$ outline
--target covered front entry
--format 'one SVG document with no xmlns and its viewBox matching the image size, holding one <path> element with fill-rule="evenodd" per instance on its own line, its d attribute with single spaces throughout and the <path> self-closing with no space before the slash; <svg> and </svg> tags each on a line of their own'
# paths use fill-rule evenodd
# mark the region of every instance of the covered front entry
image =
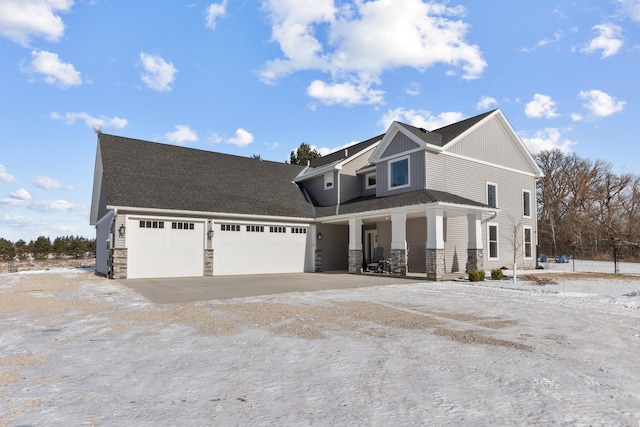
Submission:
<svg viewBox="0 0 640 427">
<path fill-rule="evenodd" d="M 381 211 L 352 214 L 330 220 L 334 224 L 347 223 L 349 232 L 348 255 L 349 271 L 353 273 L 361 272 L 371 260 L 373 251 L 371 247 L 379 247 L 378 253 L 383 254 L 389 273 L 401 276 L 425 274 L 429 280 L 443 280 L 446 274 L 484 268 L 482 228 L 483 216 L 490 216 L 488 208 L 435 202 L 430 204 L 395 208 Z"/>
<path fill-rule="evenodd" d="M 203 221 L 183 220 L 175 220 L 159 218 L 139 217 L 128 217 L 126 224 L 126 239 L 128 252 L 127 259 L 127 278 L 152 278 L 204 276 L 204 255 L 205 225 Z"/>
<path fill-rule="evenodd" d="M 216 222 L 213 226 L 213 275 L 267 274 L 272 273 L 300 273 L 305 271 L 305 264 L 309 252 L 307 248 L 311 234 L 308 226 L 296 226 L 277 224 L 226 222 Z"/>
</svg>

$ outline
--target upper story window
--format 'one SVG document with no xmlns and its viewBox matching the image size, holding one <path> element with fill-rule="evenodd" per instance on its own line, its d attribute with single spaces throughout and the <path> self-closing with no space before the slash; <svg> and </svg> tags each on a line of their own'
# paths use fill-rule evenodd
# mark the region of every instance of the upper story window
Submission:
<svg viewBox="0 0 640 427">
<path fill-rule="evenodd" d="M 334 187 L 334 175 L 333 171 L 329 172 L 324 175 L 324 189 L 326 190 L 333 189 Z"/>
<path fill-rule="evenodd" d="M 531 191 L 527 190 L 523 190 L 522 196 L 523 206 L 523 217 L 527 218 L 531 218 Z"/>
<path fill-rule="evenodd" d="M 487 205 L 490 207 L 495 208 L 498 206 L 497 185 L 498 184 L 487 182 L 487 188 L 486 192 L 487 200 Z"/>
<path fill-rule="evenodd" d="M 410 171 L 409 156 L 405 156 L 397 159 L 389 161 L 388 165 L 389 171 L 389 190 L 403 188 L 410 186 Z"/>
<path fill-rule="evenodd" d="M 372 172 L 365 175 L 365 189 L 375 189 L 377 185 L 377 176 L 376 172 Z"/>
</svg>

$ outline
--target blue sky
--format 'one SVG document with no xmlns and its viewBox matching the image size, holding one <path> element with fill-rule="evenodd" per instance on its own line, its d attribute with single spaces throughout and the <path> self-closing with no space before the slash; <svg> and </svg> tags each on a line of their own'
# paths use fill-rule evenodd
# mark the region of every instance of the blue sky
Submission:
<svg viewBox="0 0 640 427">
<path fill-rule="evenodd" d="M 212 2 L 85 0 L 0 0 L 0 236 L 14 241 L 73 234 L 94 237 L 89 221 L 96 139 L 92 126 L 99 123 L 105 133 L 245 156 L 260 154 L 263 159 L 284 162 L 302 141 L 325 153 L 383 132 L 394 119 L 430 130 L 499 107 L 532 152 L 551 147 L 612 163 L 615 171 L 637 173 L 640 167 L 637 136 L 640 132 L 640 0 L 559 1 L 518 2 L 510 0 L 468 1 L 375 0 L 371 1 L 227 0 Z"/>
</svg>

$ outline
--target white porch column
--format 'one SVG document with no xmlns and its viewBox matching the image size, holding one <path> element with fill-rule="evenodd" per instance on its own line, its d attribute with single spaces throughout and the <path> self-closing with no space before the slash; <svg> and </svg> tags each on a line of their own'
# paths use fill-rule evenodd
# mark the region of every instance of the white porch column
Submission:
<svg viewBox="0 0 640 427">
<path fill-rule="evenodd" d="M 358 218 L 351 218 L 349 221 L 349 248 L 348 253 L 349 261 L 348 259 L 349 271 L 351 273 L 357 273 L 362 272 L 363 262 L 362 237 L 362 220 Z"/>
<path fill-rule="evenodd" d="M 391 263 L 390 268 L 392 273 L 397 275 L 406 276 L 407 272 L 407 252 L 406 229 L 406 213 L 391 213 Z"/>
<path fill-rule="evenodd" d="M 427 210 L 427 230 L 426 255 L 426 264 L 427 278 L 436 281 L 443 280 L 445 272 L 445 253 L 444 230 L 444 211 L 441 207 Z"/>
<path fill-rule="evenodd" d="M 467 214 L 468 226 L 468 237 L 467 260 L 467 271 L 476 270 L 484 270 L 482 227 L 481 213 L 477 212 L 477 213 L 472 212 Z"/>
</svg>

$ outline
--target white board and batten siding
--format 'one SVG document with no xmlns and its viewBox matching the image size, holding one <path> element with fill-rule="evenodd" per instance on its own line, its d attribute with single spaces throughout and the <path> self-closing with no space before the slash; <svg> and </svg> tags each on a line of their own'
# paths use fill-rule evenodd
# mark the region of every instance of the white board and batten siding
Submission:
<svg viewBox="0 0 640 427">
<path fill-rule="evenodd" d="M 201 219 L 193 219 L 187 218 L 173 219 L 153 217 L 131 216 L 126 219 L 126 246 L 128 250 L 127 259 L 127 278 L 134 278 L 191 277 L 204 276 L 204 269 L 205 221 Z"/>
<path fill-rule="evenodd" d="M 307 240 L 312 238 L 313 228 L 306 224 L 302 225 L 227 221 L 214 221 L 213 227 L 214 233 L 213 241 L 214 255 L 213 275 L 226 275 L 285 273 L 297 273 L 304 272 L 309 263 L 311 248 Z"/>
</svg>

